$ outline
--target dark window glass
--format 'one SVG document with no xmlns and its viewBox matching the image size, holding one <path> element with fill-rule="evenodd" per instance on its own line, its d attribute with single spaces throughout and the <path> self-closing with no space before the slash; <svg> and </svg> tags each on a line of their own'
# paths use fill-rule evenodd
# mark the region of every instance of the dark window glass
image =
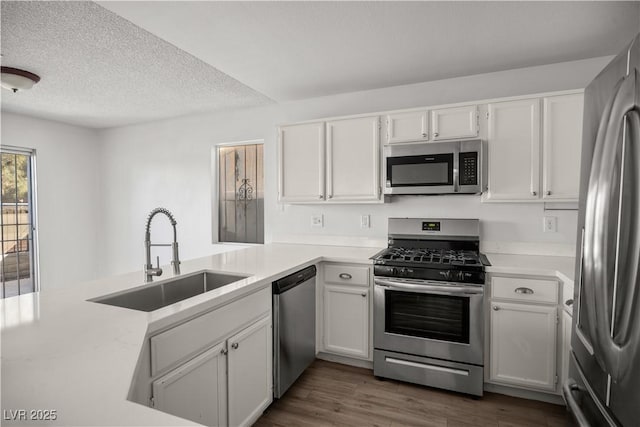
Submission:
<svg viewBox="0 0 640 427">
<path fill-rule="evenodd" d="M 403 186 L 430 186 L 453 185 L 453 154 L 437 154 L 433 155 L 406 156 L 400 157 L 391 157 L 387 159 L 387 176 L 390 181 L 392 187 Z"/>
<path fill-rule="evenodd" d="M 264 235 L 263 148 L 263 144 L 250 144 L 246 145 L 222 146 L 218 148 L 218 196 L 219 200 L 218 213 L 218 238 L 220 242 L 264 243 Z"/>
</svg>

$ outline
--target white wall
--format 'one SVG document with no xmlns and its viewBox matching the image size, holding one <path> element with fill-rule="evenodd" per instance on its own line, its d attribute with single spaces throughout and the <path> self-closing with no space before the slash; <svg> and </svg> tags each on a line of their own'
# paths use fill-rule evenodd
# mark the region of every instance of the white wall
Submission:
<svg viewBox="0 0 640 427">
<path fill-rule="evenodd" d="M 333 116 L 364 113 L 562 90 L 584 88 L 609 61 L 610 57 L 584 60 L 369 91 L 338 95 L 252 109 L 192 116 L 101 131 L 100 165 L 103 177 L 101 191 L 106 215 L 101 228 L 101 274 L 109 274 L 138 269 L 143 265 L 143 234 L 145 217 L 152 208 L 162 205 L 174 212 L 177 220 L 181 256 L 184 260 L 226 249 L 211 243 L 210 154 L 215 143 L 260 139 L 265 140 L 265 217 L 266 241 L 334 241 L 338 238 L 358 244 L 384 244 L 387 216 L 450 217 L 479 217 L 482 221 L 483 240 L 500 246 L 503 242 L 548 247 L 555 245 L 566 248 L 575 243 L 576 211 L 555 211 L 551 214 L 558 217 L 558 233 L 542 234 L 543 206 L 538 204 L 481 204 L 477 196 L 400 197 L 385 205 L 339 206 L 281 206 L 277 204 L 276 141 L 276 125 Z M 310 215 L 317 212 L 325 214 L 325 227 L 319 230 L 310 228 Z M 152 233 L 155 240 L 169 239 L 168 225 L 159 223 Z M 371 214 L 371 229 L 359 229 L 359 214 Z M 162 265 L 169 262 L 169 250 L 159 253 Z"/>
<path fill-rule="evenodd" d="M 1 144 L 36 149 L 37 214 L 39 249 L 39 269 L 41 290 L 70 285 L 92 279 L 97 277 L 99 208 L 98 173 L 96 166 L 98 162 L 98 140 L 96 131 L 50 121 L 2 112 Z"/>
</svg>

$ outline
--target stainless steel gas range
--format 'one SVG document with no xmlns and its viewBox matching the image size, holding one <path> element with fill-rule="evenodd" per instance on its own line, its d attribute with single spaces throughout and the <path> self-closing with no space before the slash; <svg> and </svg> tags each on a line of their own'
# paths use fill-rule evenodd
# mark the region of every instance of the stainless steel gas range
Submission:
<svg viewBox="0 0 640 427">
<path fill-rule="evenodd" d="M 479 219 L 441 219 L 389 218 L 388 248 L 373 256 L 374 270 L 374 375 L 482 396 L 483 391 L 484 299 L 485 266 L 490 265 L 485 256 L 479 252 Z"/>
</svg>

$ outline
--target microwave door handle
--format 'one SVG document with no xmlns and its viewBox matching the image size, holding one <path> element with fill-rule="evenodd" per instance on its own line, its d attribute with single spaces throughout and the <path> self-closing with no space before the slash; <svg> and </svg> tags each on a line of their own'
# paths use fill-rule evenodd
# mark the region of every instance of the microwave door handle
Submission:
<svg viewBox="0 0 640 427">
<path fill-rule="evenodd" d="M 454 149 L 453 156 L 453 189 L 454 193 L 458 193 L 460 191 L 459 184 L 460 152 L 460 145 L 456 143 L 456 148 Z"/>
<path fill-rule="evenodd" d="M 453 172 L 453 190 L 456 194 L 457 193 L 460 191 L 459 184 L 459 169 L 456 167 L 454 167 Z"/>
</svg>

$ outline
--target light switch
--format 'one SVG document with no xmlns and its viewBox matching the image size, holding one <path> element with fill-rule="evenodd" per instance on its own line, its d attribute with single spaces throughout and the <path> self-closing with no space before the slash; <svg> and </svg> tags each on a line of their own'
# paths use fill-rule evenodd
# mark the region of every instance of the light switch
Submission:
<svg viewBox="0 0 640 427">
<path fill-rule="evenodd" d="M 360 220 L 360 227 L 363 228 L 369 228 L 370 226 L 370 215 L 366 214 L 367 215 L 361 215 Z"/>
</svg>

